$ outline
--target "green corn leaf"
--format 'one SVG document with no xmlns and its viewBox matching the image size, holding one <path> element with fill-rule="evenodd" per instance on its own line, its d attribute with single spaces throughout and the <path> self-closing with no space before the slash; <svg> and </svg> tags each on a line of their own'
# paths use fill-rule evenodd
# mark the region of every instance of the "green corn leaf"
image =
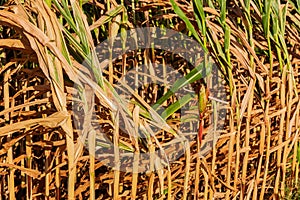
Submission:
<svg viewBox="0 0 300 200">
<path fill-rule="evenodd" d="M 206 20 L 205 13 L 203 7 L 203 1 L 198 0 L 194 0 L 193 2 L 195 5 L 195 10 L 194 14 L 197 21 L 197 23 L 202 34 L 204 38 L 203 39 L 203 44 L 206 48 L 206 31 L 207 33 Z"/>
<path fill-rule="evenodd" d="M 269 0 L 265 0 L 264 3 L 264 12 L 262 17 L 262 21 L 264 32 L 267 37 L 269 36 L 270 18 L 271 8 L 271 2 L 273 1 Z"/>
<path fill-rule="evenodd" d="M 54 0 L 53 2 L 58 9 L 59 11 L 65 19 L 67 23 L 71 28 L 71 29 L 76 30 L 77 30 L 76 26 L 73 19 L 72 14 L 71 14 L 69 9 L 68 6 L 65 1 L 62 1 L 63 8 L 61 5 L 58 1 L 59 0 Z"/>
<path fill-rule="evenodd" d="M 204 26 L 203 28 L 202 21 L 199 17 L 197 13 L 195 13 L 195 17 L 197 22 L 198 28 L 199 26 L 199 29 L 202 33 L 203 35 Z"/>
<path fill-rule="evenodd" d="M 184 106 L 194 98 L 194 95 L 190 94 L 186 94 L 188 95 L 185 95 L 177 101 L 171 105 L 166 108 L 166 109 L 161 115 L 164 120 L 165 120 L 170 116 L 176 112 L 176 111 L 180 109 Z"/>
<path fill-rule="evenodd" d="M 208 52 L 207 48 L 204 46 L 197 32 L 192 24 L 188 18 L 181 9 L 176 3 L 174 0 L 170 0 L 175 13 L 184 21 L 188 29 L 196 39 L 201 46 L 205 52 L 206 53 Z"/>
<path fill-rule="evenodd" d="M 284 34 L 285 33 L 286 19 L 287 14 L 288 2 L 283 8 L 282 12 L 282 16 L 280 18 L 281 23 L 280 26 L 280 30 L 281 34 Z"/>
<path fill-rule="evenodd" d="M 226 1 L 224 0 L 219 0 L 220 8 L 221 8 L 220 19 L 223 26 L 224 26 L 226 22 L 225 23 L 226 15 Z"/>
<path fill-rule="evenodd" d="M 203 61 L 202 63 L 195 68 L 188 74 L 185 77 L 181 78 L 174 83 L 170 90 L 162 97 L 158 100 L 156 104 L 151 107 L 155 110 L 156 110 L 168 99 L 177 91 L 188 84 L 205 77 L 205 76 L 211 72 L 212 64 L 213 63 L 207 63 L 207 67 Z M 206 73 L 205 71 L 203 70 L 206 70 Z M 203 73 L 205 72 L 205 74 Z"/>
<path fill-rule="evenodd" d="M 227 57 L 227 61 L 230 62 L 230 48 L 229 50 L 230 46 L 230 28 L 226 23 L 225 26 L 225 34 L 224 49 Z"/>
</svg>

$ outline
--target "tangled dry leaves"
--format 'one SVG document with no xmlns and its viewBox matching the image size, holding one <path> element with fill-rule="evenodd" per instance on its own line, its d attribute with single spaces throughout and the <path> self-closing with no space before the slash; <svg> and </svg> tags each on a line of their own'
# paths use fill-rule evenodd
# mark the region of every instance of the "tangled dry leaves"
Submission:
<svg viewBox="0 0 300 200">
<path fill-rule="evenodd" d="M 299 130 L 300 126 L 299 111 L 300 107 L 299 94 L 299 48 L 300 12 L 295 1 L 263 3 L 259 0 L 247 1 L 204 1 L 201 5 L 195 1 L 141 1 L 132 3 L 121 1 L 86 1 L 81 5 L 75 1 L 55 0 L 48 5 L 43 1 L 27 1 L 23 3 L 11 0 L 0 9 L 0 169 L 1 181 L 0 194 L 3 199 L 45 199 L 150 199 L 260 199 L 299 198 Z M 94 141 L 96 136 L 87 124 L 96 123 L 91 112 L 96 113 L 97 122 L 103 126 L 108 139 L 115 144 L 114 153 L 119 151 L 118 145 L 135 151 L 137 159 L 143 151 L 153 152 L 174 138 L 174 133 L 180 124 L 177 112 L 171 113 L 170 118 L 163 120 L 151 107 L 150 100 L 160 92 L 155 85 L 139 92 L 130 91 L 137 103 L 130 108 L 122 108 L 122 99 L 115 96 L 111 89 L 127 71 L 150 60 L 157 63 L 172 63 L 186 74 L 190 71 L 188 62 L 183 62 L 180 56 L 155 50 L 140 49 L 110 63 L 108 70 L 103 70 L 96 59 L 95 48 L 100 42 L 127 29 L 142 26 L 158 26 L 195 34 L 211 54 L 218 66 L 226 84 L 226 100 L 230 103 L 224 106 L 227 112 L 223 120 L 226 125 L 221 132 L 217 143 L 209 154 L 199 157 L 200 147 L 196 140 L 189 143 L 184 155 L 174 162 L 158 170 L 145 173 L 129 173 L 107 167 L 104 160 L 96 159 L 92 152 L 97 150 L 91 142 L 88 151 L 80 140 L 82 136 Z M 152 111 L 157 118 L 154 124 L 162 129 L 152 134 L 148 143 L 137 138 L 131 138 L 118 128 L 122 122 L 117 118 L 130 112 L 136 126 L 141 126 L 148 130 L 152 122 L 145 117 Z M 78 101 L 85 115 L 81 130 L 73 124 L 79 117 L 73 113 L 72 104 Z M 87 99 L 83 102 L 73 84 L 81 88 L 85 88 Z M 208 124 L 210 114 L 214 112 L 209 105 L 205 119 Z M 168 106 L 177 100 L 170 98 L 164 106 Z M 82 64 L 85 55 L 88 61 L 89 68 Z M 165 164 L 152 162 L 152 168 Z M 150 78 L 145 75 L 136 73 L 143 79 Z M 134 171 L 139 167 L 136 161 L 133 167 Z M 121 106 L 117 107 L 113 100 L 118 101 Z M 149 65 L 150 71 L 155 72 L 154 67 Z M 118 163 L 118 153 L 113 161 Z M 183 21 L 190 22 L 188 27 Z M 125 122 L 129 128 L 131 122 Z M 97 96 L 93 98 L 93 91 Z"/>
</svg>

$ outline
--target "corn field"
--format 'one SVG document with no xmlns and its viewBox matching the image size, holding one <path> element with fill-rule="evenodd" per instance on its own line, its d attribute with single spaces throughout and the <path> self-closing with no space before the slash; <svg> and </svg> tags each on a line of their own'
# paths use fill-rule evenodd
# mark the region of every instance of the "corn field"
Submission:
<svg viewBox="0 0 300 200">
<path fill-rule="evenodd" d="M 0 199 L 211 199 L 300 199 L 300 136 L 300 0 L 190 0 L 105 0 L 0 0 Z M 146 39 L 152 37 L 157 38 L 161 34 L 161 41 L 170 41 L 165 44 Z M 150 30 L 140 39 L 138 33 L 130 30 Z M 216 87 L 211 77 L 217 77 L 223 87 Z M 156 159 L 155 154 L 158 150 L 167 159 Z M 209 62 L 216 66 L 215 70 L 209 71 Z M 186 52 L 180 52 L 178 44 L 182 44 Z M 198 45 L 201 50 L 200 54 L 195 53 Z M 152 34 L 151 30 L 162 31 Z M 171 79 L 172 74 L 178 75 Z M 219 96 L 212 96 L 218 92 Z M 167 151 L 162 150 L 170 146 Z"/>
</svg>

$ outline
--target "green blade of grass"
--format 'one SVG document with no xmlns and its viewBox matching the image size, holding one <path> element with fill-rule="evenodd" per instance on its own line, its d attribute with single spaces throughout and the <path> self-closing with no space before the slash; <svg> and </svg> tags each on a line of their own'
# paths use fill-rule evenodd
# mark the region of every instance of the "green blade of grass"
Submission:
<svg viewBox="0 0 300 200">
<path fill-rule="evenodd" d="M 180 109 L 192 100 L 195 96 L 196 95 L 188 94 L 186 95 L 185 95 L 177 101 L 166 108 L 161 115 L 164 120 L 165 120 L 170 116 Z"/>
<path fill-rule="evenodd" d="M 203 43 L 200 38 L 197 32 L 192 24 L 188 18 L 181 9 L 176 3 L 175 0 L 170 0 L 175 13 L 184 21 L 188 29 L 196 39 L 199 43 L 205 52 L 206 53 L 208 52 L 207 48 L 203 45 Z"/>
<path fill-rule="evenodd" d="M 212 68 L 212 63 L 206 63 L 206 64 L 203 62 L 195 68 L 189 73 L 185 76 L 186 77 L 181 78 L 174 83 L 170 90 L 168 90 L 166 94 L 157 101 L 152 107 L 155 111 L 156 110 L 168 99 L 177 91 L 188 84 L 205 77 L 205 76 L 211 72 Z M 205 75 L 204 73 L 205 71 Z"/>
</svg>

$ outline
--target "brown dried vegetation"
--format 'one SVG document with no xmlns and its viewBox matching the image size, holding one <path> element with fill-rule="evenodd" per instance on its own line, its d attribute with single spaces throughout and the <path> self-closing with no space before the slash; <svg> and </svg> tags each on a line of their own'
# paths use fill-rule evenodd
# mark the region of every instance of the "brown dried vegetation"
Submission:
<svg viewBox="0 0 300 200">
<path fill-rule="evenodd" d="M 300 104 L 299 97 L 300 83 L 300 5 L 295 1 L 267 1 L 255 0 L 241 1 L 237 0 L 170 1 L 81 1 L 65 0 L 31 1 L 8 0 L 1 6 L 0 15 L 0 193 L 0 199 L 184 199 L 300 199 L 299 178 L 300 148 L 299 143 L 300 120 L 299 116 Z M 224 129 L 212 151 L 203 157 L 198 157 L 199 145 L 196 139 L 190 143 L 183 156 L 163 169 L 146 173 L 126 173 L 106 166 L 103 160 L 94 158 L 95 147 L 91 142 L 88 151 L 78 138 L 89 132 L 88 140 L 95 140 L 95 135 L 86 127 L 93 120 L 89 117 L 93 110 L 116 148 L 120 144 L 136 151 L 153 150 L 152 142 L 141 144 L 119 131 L 119 113 L 132 112 L 133 121 L 146 127 L 149 121 L 145 120 L 151 104 L 158 94 L 157 86 L 146 88 L 134 96 L 144 110 L 144 117 L 136 107 L 116 109 L 112 99 L 116 98 L 110 90 L 127 70 L 142 64 L 148 59 L 161 64 L 170 62 L 177 63 L 180 72 L 186 75 L 192 69 L 180 56 L 155 50 L 151 51 L 143 49 L 130 53 L 114 62 L 110 62 L 107 71 L 100 67 L 95 51 L 95 46 L 109 37 L 115 36 L 120 32 L 136 27 L 159 27 L 172 29 L 191 35 L 212 55 L 226 83 L 227 99 L 229 103 L 226 107 L 227 112 Z M 150 141 L 162 144 L 166 143 L 176 136 L 174 132 L 179 121 L 155 122 L 158 127 L 167 127 L 155 135 Z M 72 108 L 72 102 L 81 95 L 74 88 L 74 83 L 80 88 L 85 88 L 86 100 L 81 102 L 85 116 L 81 131 L 74 125 L 75 115 Z M 115 151 L 114 162 L 118 163 L 118 147 Z M 178 114 L 175 111 L 169 114 L 175 119 Z M 177 99 L 169 99 L 168 106 Z M 214 112 L 209 105 L 207 113 Z M 195 87 L 201 82 L 198 80 L 193 83 Z M 86 59 L 89 67 L 81 63 Z M 94 99 L 91 87 L 96 95 Z"/>
</svg>

